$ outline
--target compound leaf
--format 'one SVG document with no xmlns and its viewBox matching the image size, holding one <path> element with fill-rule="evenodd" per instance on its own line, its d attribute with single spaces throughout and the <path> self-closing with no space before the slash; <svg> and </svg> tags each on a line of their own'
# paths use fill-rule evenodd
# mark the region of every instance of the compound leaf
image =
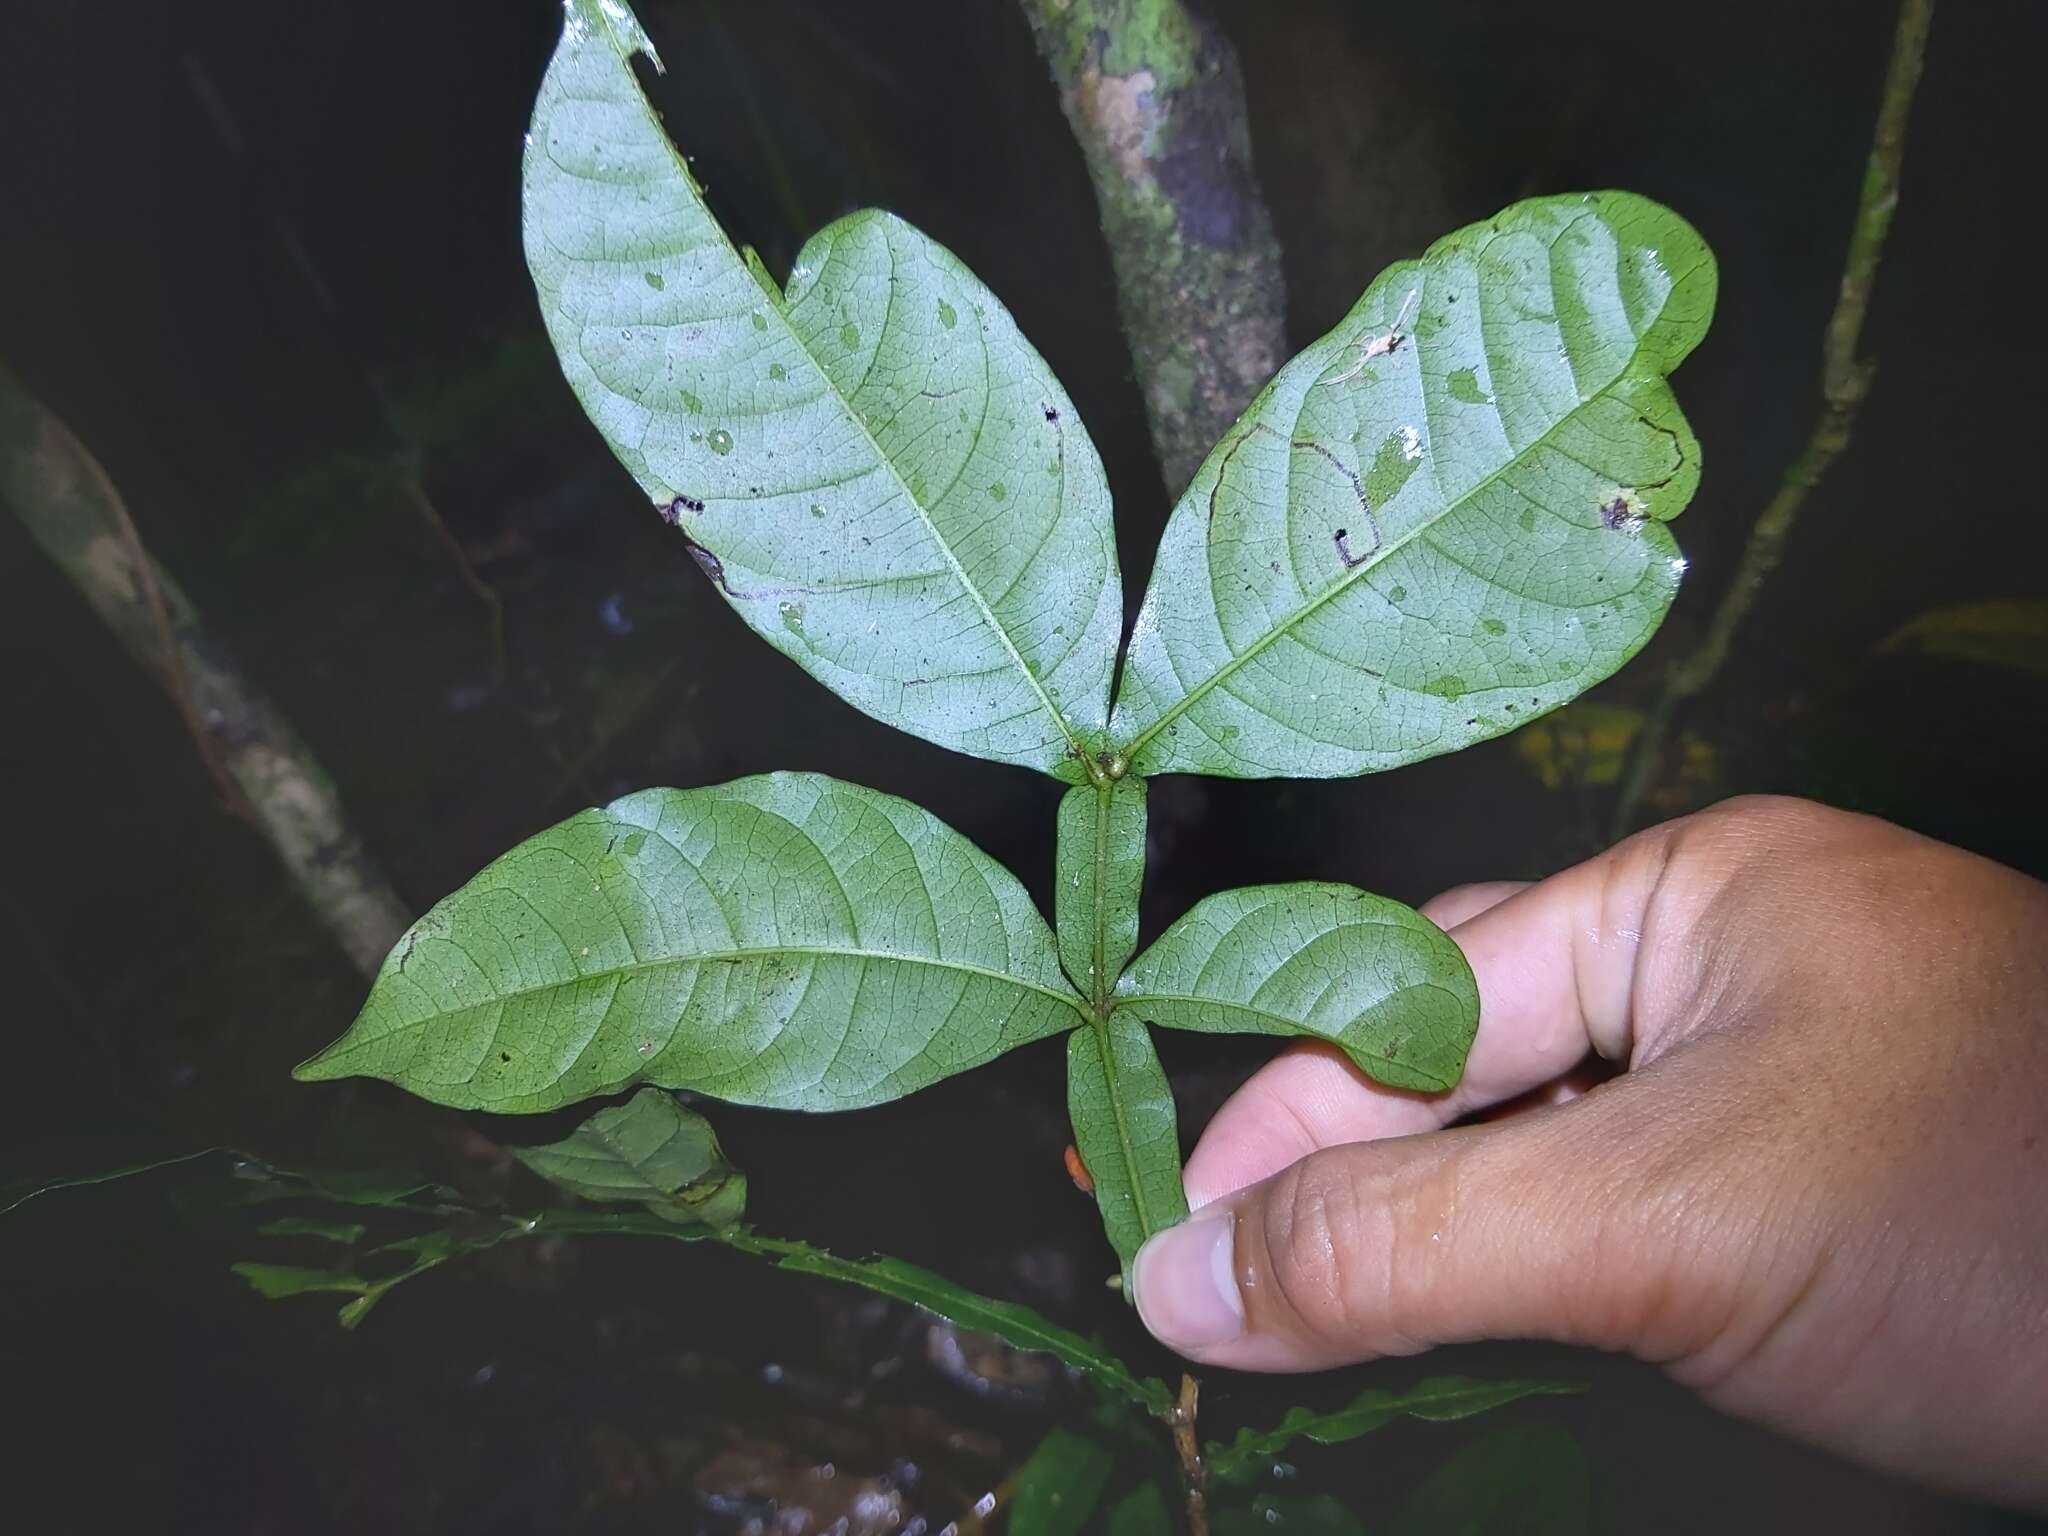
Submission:
<svg viewBox="0 0 2048 1536">
<path fill-rule="evenodd" d="M 506 854 L 416 922 L 386 959 L 360 1017 L 341 1039 L 297 1070 L 301 1080 L 378 1076 L 440 1104 L 505 1112 L 540 1111 L 644 1083 L 779 1109 L 838 1110 L 885 1102 L 1080 1022 L 1081 1004 L 1061 974 L 1051 933 L 1016 879 L 935 817 L 908 802 L 815 774 L 778 773 L 697 790 L 650 789 L 575 816 Z"/>
<path fill-rule="evenodd" d="M 1456 1085 L 1478 1025 L 1477 983 L 1458 945 L 1427 919 L 1399 903 L 1339 884 L 1303 883 L 1239 889 L 1207 898 L 1176 922 L 1130 966 L 1118 983 L 1115 1016 L 1199 1032 L 1267 1034 L 1325 1039 L 1341 1048 L 1362 1071 L 1379 1082 L 1413 1091 L 1442 1092 Z"/>
<path fill-rule="evenodd" d="M 1684 508 L 1699 480 L 1700 450 L 1664 380 L 1704 335 L 1715 299 L 1715 263 L 1699 236 L 1670 210 L 1631 194 L 1611 192 L 1527 200 L 1385 271 L 1339 327 L 1289 362 L 1213 452 L 1171 516 L 1135 629 L 1110 730 L 1140 773 L 1195 771 L 1232 777 L 1343 776 L 1387 769 L 1491 738 L 1563 703 L 1620 667 L 1649 637 L 1670 605 L 1684 564 L 1664 524 Z"/>
<path fill-rule="evenodd" d="M 564 30 L 537 99 L 524 167 L 524 243 L 546 323 L 568 381 L 612 449 L 743 619 L 770 643 L 865 713 L 958 751 L 1085 779 L 1081 756 L 1100 752 L 1123 606 L 1104 473 L 1070 400 L 999 302 L 954 256 L 894 216 L 866 210 L 835 221 L 803 247 L 782 296 L 721 229 L 635 78 L 630 59 L 656 52 L 623 0 L 566 0 Z"/>
</svg>

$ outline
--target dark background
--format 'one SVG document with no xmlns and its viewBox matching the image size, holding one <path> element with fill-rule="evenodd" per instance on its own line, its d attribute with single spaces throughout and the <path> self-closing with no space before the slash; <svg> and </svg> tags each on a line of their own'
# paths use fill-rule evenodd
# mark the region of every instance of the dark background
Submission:
<svg viewBox="0 0 2048 1536">
<path fill-rule="evenodd" d="M 101 458 L 154 551 L 313 744 L 406 900 L 420 910 L 524 835 L 617 792 L 788 767 L 824 770 L 920 801 L 1016 871 L 1050 911 L 1052 782 L 930 748 L 853 712 L 744 632 L 616 467 L 553 367 L 518 247 L 519 140 L 558 17 L 546 0 L 370 6 L 129 1 L 11 7 L 0 43 L 0 352 Z M 17 1411 L 0 1462 L 63 1529 L 526 1531 L 725 1528 L 701 1499 L 716 1454 L 866 1474 L 922 1456 L 927 1490 L 997 1480 L 1057 1410 L 991 1407 L 928 1366 L 920 1324 L 721 1253 L 607 1242 L 506 1252 L 414 1282 L 348 1335 L 320 1299 L 263 1304 L 223 1272 L 251 1251 L 187 1214 L 159 1181 L 53 1195 L 0 1222 L 0 1380 Z M 1889 4 L 1732 1 L 1715 7 L 1239 0 L 1210 6 L 1244 56 L 1257 162 L 1285 251 L 1292 341 L 1320 335 L 1384 264 L 1527 193 L 1623 185 L 1680 209 L 1719 253 L 1722 302 L 1713 333 L 1675 382 L 1709 455 L 1705 487 L 1679 527 L 1690 583 L 1651 651 L 1595 697 L 1638 706 L 1705 623 L 1753 518 L 1812 423 L 1819 354 L 1890 36 Z M 1688 715 L 1713 768 L 1659 805 L 1760 788 L 1819 795 L 2048 874 L 2039 746 L 2048 700 L 2043 672 L 1878 653 L 1898 625 L 1943 603 L 2047 593 L 2048 521 L 2035 501 L 2034 264 L 2010 209 L 2031 195 L 2048 6 L 1948 4 L 1937 17 L 1898 218 L 1866 344 L 1882 369 L 1853 448 L 1820 491 L 1716 688 Z M 0 853 L 1 1178 L 223 1142 L 295 1160 L 407 1162 L 483 1183 L 512 1176 L 458 1121 L 378 1087 L 297 1088 L 288 1067 L 345 1027 L 363 990 L 257 838 L 221 808 L 173 710 L 9 519 L 0 519 L 0 778 L 13 814 Z M 781 273 L 812 228 L 865 203 L 892 207 L 958 253 L 1009 306 L 1071 392 L 1108 465 L 1133 596 L 1166 515 L 1082 165 L 1020 16 L 1002 0 L 647 0 L 640 10 L 671 66 L 655 97 L 729 227 Z M 1044 1046 L 895 1106 L 827 1120 L 715 1110 L 766 1230 L 896 1253 L 1043 1306 L 1165 1368 L 1096 1279 L 1106 1260 L 1092 1208 L 1066 1184 L 1059 1049 Z M 1536 875 L 1597 845 L 1604 795 L 1544 787 L 1508 740 L 1360 783 L 1159 783 L 1147 934 L 1211 890 L 1274 878 L 1339 878 L 1412 901 L 1465 879 Z M 1481 1375 L 1535 1367 L 1584 1376 L 1593 1393 L 1511 1411 L 1568 1427 L 1588 1455 L 1599 1530 L 1941 1532 L 2001 1528 L 1998 1518 L 1902 1490 L 1710 1415 L 1646 1369 L 1553 1351 L 1472 1348 L 1432 1363 Z M 1371 1515 L 1458 1441 L 1460 1430 L 1403 1428 L 1301 1465 Z M 494 677 L 483 612 L 400 489 L 406 458 L 508 611 L 511 668 Z M 1337 1381 L 1209 1384 L 1212 1428 L 1422 1374 L 1399 1363 Z M 1163 1042 L 1190 1134 L 1264 1049 L 1183 1036 Z M 501 1140 L 559 1133 L 573 1118 L 471 1126 Z"/>
</svg>

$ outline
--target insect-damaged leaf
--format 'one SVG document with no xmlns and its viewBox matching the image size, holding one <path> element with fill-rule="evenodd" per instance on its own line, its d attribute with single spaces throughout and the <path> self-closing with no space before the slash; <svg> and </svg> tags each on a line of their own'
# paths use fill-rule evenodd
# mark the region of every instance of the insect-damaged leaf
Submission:
<svg viewBox="0 0 2048 1536">
<path fill-rule="evenodd" d="M 547 325 L 568 381 L 611 447 L 749 626 L 847 700 L 873 716 L 956 750 L 1082 779 L 1078 753 L 1101 750 L 1122 601 L 1103 469 L 1069 399 L 994 296 L 952 255 L 896 217 L 870 210 L 839 219 L 804 246 L 781 298 L 725 236 L 637 83 L 629 60 L 655 50 L 622 0 L 566 0 L 564 32 L 538 95 L 524 166 L 525 247 Z"/>
<path fill-rule="evenodd" d="M 1694 231 L 1669 210 L 1634 195 L 1612 192 L 1531 200 L 1437 242 L 1421 259 L 1388 268 L 1339 327 L 1288 363 L 1211 455 L 1171 516 L 1134 632 L 1110 731 L 1140 773 L 1194 771 L 1237 777 L 1348 775 L 1386 769 L 1496 736 L 1570 699 L 1633 656 L 1663 618 L 1684 565 L 1664 524 L 1683 509 L 1699 481 L 1700 451 L 1664 379 L 1703 337 L 1716 295 L 1713 258 Z"/>
<path fill-rule="evenodd" d="M 560 1142 L 515 1150 L 514 1155 L 537 1175 L 578 1196 L 600 1202 L 636 1202 L 671 1220 L 726 1226 L 739 1220 L 745 1209 L 746 1177 L 725 1158 L 710 1124 L 662 1090 L 644 1087 L 625 1103 L 598 1112 Z"/>
<path fill-rule="evenodd" d="M 780 773 L 698 790 L 649 789 L 571 818 L 506 854 L 413 925 L 384 963 L 361 1015 L 341 1039 L 297 1070 L 301 1080 L 379 1076 L 438 1103 L 508 1112 L 545 1110 L 642 1082 L 771 1107 L 836 1111 L 890 1100 L 1079 1022 L 1080 1002 L 1061 974 L 1050 931 L 1015 878 L 930 814 L 907 802 L 819 775 Z"/>
<path fill-rule="evenodd" d="M 1425 1092 L 1445 1091 L 1457 1083 L 1478 1022 L 1479 994 L 1470 968 L 1455 942 L 1417 912 L 1390 900 L 1338 884 L 1302 883 L 1234 890 L 1205 899 L 1175 923 L 1131 965 L 1117 985 L 1117 1014 L 1172 1028 L 1218 1033 L 1253 1033 L 1320 1038 L 1337 1045 L 1369 1076 L 1390 1086 Z"/>
</svg>

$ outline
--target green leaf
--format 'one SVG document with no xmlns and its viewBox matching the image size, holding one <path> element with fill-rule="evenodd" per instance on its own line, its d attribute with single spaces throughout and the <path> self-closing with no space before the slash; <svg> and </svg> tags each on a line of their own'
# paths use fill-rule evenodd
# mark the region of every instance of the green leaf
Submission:
<svg viewBox="0 0 2048 1536">
<path fill-rule="evenodd" d="M 1218 1510 L 1213 1524 L 1217 1536 L 1366 1536 L 1362 1522 L 1336 1499 L 1328 1495 L 1280 1497 L 1261 1493 L 1247 1505 L 1230 1505 Z"/>
<path fill-rule="evenodd" d="M 1343 1408 L 1325 1413 L 1298 1406 L 1266 1431 L 1242 1430 L 1228 1446 L 1212 1442 L 1209 1448 L 1211 1471 L 1218 1477 L 1236 1476 L 1255 1467 L 1260 1458 L 1276 1455 L 1298 1438 L 1330 1446 L 1372 1433 L 1401 1415 L 1432 1422 L 1449 1422 L 1482 1413 L 1529 1396 L 1571 1394 L 1583 1390 L 1578 1384 L 1538 1380 L 1478 1381 L 1461 1377 L 1429 1377 L 1404 1394 L 1369 1388 Z"/>
<path fill-rule="evenodd" d="M 1021 1304 L 981 1296 L 923 1268 L 889 1257 L 850 1261 L 808 1245 L 741 1232 L 720 1237 L 731 1246 L 774 1259 L 782 1268 L 848 1283 L 915 1305 L 958 1325 L 994 1335 L 1016 1348 L 1050 1353 L 1109 1392 L 1156 1415 L 1170 1414 L 1174 1399 L 1166 1385 L 1155 1378 L 1139 1378 L 1100 1346 L 1050 1321 Z"/>
<path fill-rule="evenodd" d="M 375 1075 L 441 1104 L 503 1112 L 541 1111 L 645 1082 L 778 1109 L 841 1110 L 885 1102 L 1079 1022 L 1082 1005 L 1061 975 L 1051 933 L 1016 879 L 929 813 L 905 801 L 813 774 L 770 774 L 704 790 L 647 790 L 573 817 L 502 857 L 414 924 L 383 964 L 361 1016 L 342 1038 L 297 1070 L 302 1081 Z"/>
<path fill-rule="evenodd" d="M 1207 898 L 1172 925 L 1126 972 L 1117 984 L 1117 1017 L 1132 1016 L 1160 1026 L 1214 1033 L 1252 1033 L 1325 1039 L 1342 1048 L 1365 1074 L 1389 1086 L 1423 1092 L 1444 1092 L 1458 1082 L 1478 1021 L 1479 997 L 1471 969 L 1455 943 L 1424 916 L 1398 903 L 1339 884 L 1305 883 L 1238 889 Z"/>
<path fill-rule="evenodd" d="M 516 1157 L 537 1175 L 583 1198 L 601 1202 L 637 1201 L 656 1214 L 672 1220 L 728 1227 L 739 1220 L 745 1208 L 746 1177 L 725 1158 L 709 1123 L 660 1089 L 644 1088 L 624 1104 L 602 1110 L 574 1130 L 566 1140 L 544 1146 L 515 1149 Z"/>
<path fill-rule="evenodd" d="M 1664 523 L 1682 510 L 1699 481 L 1699 449 L 1664 379 L 1704 336 L 1715 298 L 1715 263 L 1696 233 L 1672 212 L 1634 195 L 1612 192 L 1525 201 L 1385 271 L 1340 326 L 1288 363 L 1211 455 L 1170 518 L 1126 661 L 1110 731 L 1140 773 L 1195 771 L 1232 777 L 1341 776 L 1388 769 L 1493 737 L 1565 702 L 1615 670 L 1646 642 L 1671 602 L 1684 564 Z"/>
<path fill-rule="evenodd" d="M 1114 1507 L 1109 1518 L 1109 1536 L 1173 1536 L 1174 1527 L 1166 1496 L 1156 1482 L 1145 1482 L 1129 1493 Z"/>
<path fill-rule="evenodd" d="M 1922 614 L 1894 632 L 1878 647 L 1881 653 L 1909 653 L 1999 666 L 2048 676 L 2048 601 L 2016 600 L 1988 600 L 1946 607 Z"/>
<path fill-rule="evenodd" d="M 1056 1427 L 1045 1436 L 1018 1472 L 1007 1521 L 1009 1536 L 1076 1536 L 1099 1502 L 1113 1467 L 1112 1454 L 1100 1444 Z"/>
<path fill-rule="evenodd" d="M 359 1242 L 368 1228 L 361 1222 L 341 1222 L 302 1217 L 284 1217 L 266 1223 L 258 1229 L 261 1234 L 269 1236 L 310 1236 L 345 1246 Z"/>
<path fill-rule="evenodd" d="M 1073 788 L 1062 799 L 1057 812 L 1055 922 L 1061 960 L 1071 981 L 1087 999 L 1102 1001 L 1135 950 L 1138 930 L 1138 904 L 1145 866 L 1146 790 L 1142 780 L 1127 776 L 1117 782 Z"/>
<path fill-rule="evenodd" d="M 1170 1085 L 1145 1026 L 1136 1016 L 1119 1011 L 1104 1025 L 1078 1029 L 1068 1036 L 1068 1102 L 1077 1148 L 1092 1182 L 1105 1230 L 1125 1270 L 1147 1238 L 1187 1217 L 1188 1206 L 1182 1184 L 1176 1111 Z"/>
<path fill-rule="evenodd" d="M 1494 1431 L 1463 1445 L 1428 1474 L 1401 1507 L 1390 1528 L 1390 1536 L 1583 1536 L 1591 1527 L 1590 1473 L 1585 1457 L 1567 1431 L 1551 1424 L 1525 1424 Z"/>
<path fill-rule="evenodd" d="M 1071 402 L 1002 306 L 954 256 L 897 218 L 874 210 L 847 215 L 813 237 L 798 256 L 784 299 L 775 298 L 715 221 L 632 73 L 631 56 L 656 52 L 622 0 L 566 0 L 564 30 L 537 99 L 524 168 L 525 247 L 546 322 L 568 381 L 608 443 L 743 619 L 769 642 L 862 711 L 952 749 L 1083 780 L 1083 756 L 1100 752 L 1123 604 L 1103 468 Z"/>
<path fill-rule="evenodd" d="M 245 1262 L 232 1265 L 230 1269 L 267 1299 L 279 1299 L 306 1294 L 335 1293 L 360 1296 L 373 1289 L 373 1282 L 349 1272 L 325 1268 Z"/>
</svg>

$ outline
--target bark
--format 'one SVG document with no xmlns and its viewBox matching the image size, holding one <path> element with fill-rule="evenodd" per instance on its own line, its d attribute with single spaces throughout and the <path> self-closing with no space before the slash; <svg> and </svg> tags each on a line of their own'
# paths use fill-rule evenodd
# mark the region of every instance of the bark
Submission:
<svg viewBox="0 0 2048 1536">
<path fill-rule="evenodd" d="M 1117 281 L 1120 315 L 1147 409 L 1149 427 L 1169 494 L 1177 497 L 1208 453 L 1285 359 L 1284 297 L 1279 248 L 1253 169 L 1241 72 L 1233 49 L 1214 27 L 1173 0 L 1021 0 L 1090 172 Z"/>
<path fill-rule="evenodd" d="M 159 680 L 180 710 L 223 794 L 265 836 L 317 915 L 360 971 L 372 976 L 411 918 L 348 821 L 334 786 L 282 712 L 248 680 L 206 628 L 178 584 L 145 550 L 117 490 L 85 446 L 0 363 L 0 500 L 11 506 L 32 537 L 142 666 Z"/>
</svg>

